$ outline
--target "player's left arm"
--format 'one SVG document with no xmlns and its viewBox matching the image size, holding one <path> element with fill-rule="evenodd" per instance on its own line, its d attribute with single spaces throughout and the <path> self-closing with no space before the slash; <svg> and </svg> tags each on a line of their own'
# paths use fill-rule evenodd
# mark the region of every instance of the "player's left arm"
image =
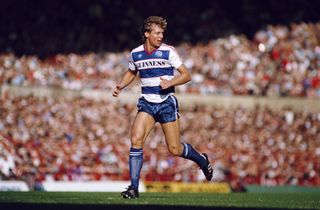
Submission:
<svg viewBox="0 0 320 210">
<path fill-rule="evenodd" d="M 171 80 L 163 79 L 165 78 L 160 78 L 161 80 L 160 85 L 162 89 L 166 89 L 170 87 L 184 84 L 190 81 L 191 79 L 191 75 L 189 71 L 185 66 L 183 63 L 177 70 L 180 74 L 172 79 Z"/>
</svg>

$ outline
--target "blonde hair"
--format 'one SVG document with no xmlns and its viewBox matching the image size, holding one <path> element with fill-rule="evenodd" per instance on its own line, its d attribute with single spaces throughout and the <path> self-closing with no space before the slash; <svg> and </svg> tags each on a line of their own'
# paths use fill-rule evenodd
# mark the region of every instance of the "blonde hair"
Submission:
<svg viewBox="0 0 320 210">
<path fill-rule="evenodd" d="M 155 24 L 159 26 L 163 29 L 166 30 L 167 24 L 167 20 L 160 16 L 149 16 L 149 17 L 145 19 L 143 25 L 141 29 L 142 36 L 142 40 L 145 41 L 146 39 L 145 35 L 143 34 L 146 32 L 150 32 L 152 24 Z"/>
</svg>

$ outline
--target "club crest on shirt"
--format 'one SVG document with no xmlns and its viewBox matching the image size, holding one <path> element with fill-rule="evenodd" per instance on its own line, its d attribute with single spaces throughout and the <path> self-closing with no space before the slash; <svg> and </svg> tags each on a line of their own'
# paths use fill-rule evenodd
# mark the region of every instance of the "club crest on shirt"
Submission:
<svg viewBox="0 0 320 210">
<path fill-rule="evenodd" d="M 162 52 L 161 51 L 157 51 L 156 53 L 155 51 L 155 56 L 160 57 L 162 56 Z"/>
</svg>

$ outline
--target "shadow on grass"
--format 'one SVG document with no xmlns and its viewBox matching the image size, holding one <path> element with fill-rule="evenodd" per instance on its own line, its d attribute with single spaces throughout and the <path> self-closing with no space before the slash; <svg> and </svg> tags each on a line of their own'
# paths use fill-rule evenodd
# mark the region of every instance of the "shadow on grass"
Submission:
<svg viewBox="0 0 320 210">
<path fill-rule="evenodd" d="M 126 210 L 128 209 L 133 210 L 137 209 L 138 210 L 158 210 L 162 209 L 169 210 L 202 210 L 213 209 L 226 210 L 247 209 L 251 210 L 255 209 L 262 210 L 288 210 L 281 208 L 251 208 L 229 207 L 214 207 L 192 206 L 179 206 L 157 205 L 87 205 L 89 204 L 82 205 L 76 204 L 78 205 L 72 204 L 40 204 L 20 203 L 0 203 L 0 209 L 7 210 L 105 210 L 109 209 L 116 210 Z"/>
</svg>

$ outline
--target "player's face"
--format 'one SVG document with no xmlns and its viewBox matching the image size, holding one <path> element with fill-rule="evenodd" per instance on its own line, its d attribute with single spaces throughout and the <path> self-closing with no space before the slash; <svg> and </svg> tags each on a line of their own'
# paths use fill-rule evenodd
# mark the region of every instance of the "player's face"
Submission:
<svg viewBox="0 0 320 210">
<path fill-rule="evenodd" d="M 152 46 L 150 47 L 159 48 L 162 43 L 164 35 L 164 29 L 163 29 L 159 26 L 155 24 L 152 24 L 150 32 L 145 32 L 145 35 L 149 44 Z"/>
</svg>

